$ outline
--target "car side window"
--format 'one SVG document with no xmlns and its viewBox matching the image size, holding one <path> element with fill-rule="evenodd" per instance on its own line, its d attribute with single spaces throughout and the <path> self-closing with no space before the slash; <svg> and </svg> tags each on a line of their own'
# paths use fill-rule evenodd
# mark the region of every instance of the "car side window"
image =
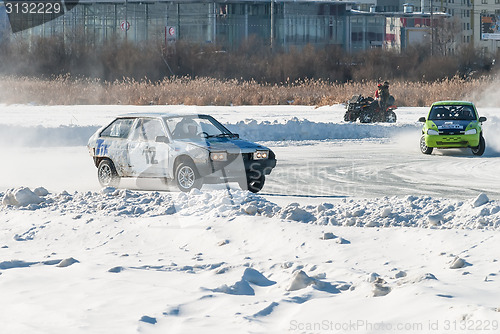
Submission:
<svg viewBox="0 0 500 334">
<path fill-rule="evenodd" d="M 476 118 L 474 112 L 471 107 L 465 106 L 462 110 L 462 119 L 467 120 L 475 120 Z"/>
<path fill-rule="evenodd" d="M 127 138 L 129 134 L 134 120 L 132 119 L 118 119 L 113 122 L 101 132 L 100 136 L 102 137 L 121 138 Z"/>
<path fill-rule="evenodd" d="M 134 133 L 131 140 L 144 141 L 155 141 L 157 136 L 165 136 L 165 133 L 163 129 L 162 125 L 160 121 L 156 119 L 139 119 L 134 130 Z"/>
</svg>

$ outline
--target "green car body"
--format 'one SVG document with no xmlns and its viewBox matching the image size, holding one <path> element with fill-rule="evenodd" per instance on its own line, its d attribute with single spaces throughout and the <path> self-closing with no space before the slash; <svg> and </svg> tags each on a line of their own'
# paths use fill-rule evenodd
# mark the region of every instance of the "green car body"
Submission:
<svg viewBox="0 0 500 334">
<path fill-rule="evenodd" d="M 427 118 L 422 117 L 418 120 L 424 123 L 420 145 L 421 151 L 425 154 L 430 154 L 434 148 L 471 148 L 474 155 L 483 155 L 485 146 L 482 127 L 482 122 L 486 121 L 486 117 L 479 117 L 477 110 L 472 102 L 462 101 L 440 101 L 432 104 L 428 114 Z"/>
</svg>

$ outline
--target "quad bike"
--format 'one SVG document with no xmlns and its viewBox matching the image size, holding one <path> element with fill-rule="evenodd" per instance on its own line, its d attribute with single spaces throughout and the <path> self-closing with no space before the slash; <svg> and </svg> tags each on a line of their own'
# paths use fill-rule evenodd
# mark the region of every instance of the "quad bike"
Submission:
<svg viewBox="0 0 500 334">
<path fill-rule="evenodd" d="M 344 121 L 351 122 L 355 122 L 358 118 L 361 123 L 382 122 L 387 122 L 392 123 L 396 122 L 397 117 L 394 111 L 397 107 L 393 96 L 390 96 L 385 111 L 381 111 L 377 101 L 376 101 L 371 97 L 364 97 L 361 95 L 356 95 L 347 101 L 347 110 L 344 116 Z"/>
</svg>

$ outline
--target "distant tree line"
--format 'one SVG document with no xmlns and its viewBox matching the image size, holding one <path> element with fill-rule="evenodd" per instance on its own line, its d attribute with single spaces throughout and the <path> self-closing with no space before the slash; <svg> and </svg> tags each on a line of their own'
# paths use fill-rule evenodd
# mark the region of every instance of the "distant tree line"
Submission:
<svg viewBox="0 0 500 334">
<path fill-rule="evenodd" d="M 34 37 L 30 39 L 13 38 L 4 40 L 0 43 L 0 74 L 7 75 L 30 76 L 45 78 L 68 74 L 74 77 L 96 78 L 105 81 L 112 81 L 127 78 L 138 80 L 146 79 L 154 81 L 161 80 L 167 77 L 209 77 L 219 79 L 255 80 L 260 83 L 283 84 L 292 83 L 297 80 L 316 79 L 339 83 L 352 81 L 375 80 L 433 81 L 456 77 L 467 78 L 489 74 L 494 68 L 495 55 L 487 54 L 471 47 L 464 47 L 454 54 L 431 56 L 428 45 L 416 46 L 401 52 L 373 49 L 352 54 L 335 45 L 317 49 L 310 45 L 285 52 L 278 50 L 271 51 L 268 45 L 256 38 L 251 38 L 235 50 L 227 51 L 217 45 L 204 45 L 178 42 L 174 45 L 165 46 L 154 42 L 128 43 L 117 39 L 91 44 L 76 37 L 72 39 L 57 37 Z"/>
</svg>

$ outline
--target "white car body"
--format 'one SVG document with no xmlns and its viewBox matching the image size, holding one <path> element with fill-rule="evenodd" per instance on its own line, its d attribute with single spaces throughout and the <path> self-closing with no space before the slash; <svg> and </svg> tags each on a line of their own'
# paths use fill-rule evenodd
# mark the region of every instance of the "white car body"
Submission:
<svg viewBox="0 0 500 334">
<path fill-rule="evenodd" d="M 180 163 L 188 164 L 197 176 L 197 180 L 204 183 L 218 183 L 232 181 L 237 181 L 243 184 L 242 179 L 249 182 L 248 178 L 257 179 L 256 173 L 263 184 L 265 175 L 269 174 L 276 164 L 274 153 L 266 147 L 240 139 L 238 135 L 232 133 L 210 116 L 206 115 L 180 115 L 160 113 L 140 113 L 120 116 L 106 126 L 98 130 L 89 140 L 88 149 L 98 169 L 103 160 L 111 161 L 110 169 L 116 179 L 124 177 L 177 179 L 176 172 Z M 103 182 L 100 173 L 99 178 L 102 185 L 109 185 Z M 187 128 L 188 133 L 182 132 Z"/>
</svg>

